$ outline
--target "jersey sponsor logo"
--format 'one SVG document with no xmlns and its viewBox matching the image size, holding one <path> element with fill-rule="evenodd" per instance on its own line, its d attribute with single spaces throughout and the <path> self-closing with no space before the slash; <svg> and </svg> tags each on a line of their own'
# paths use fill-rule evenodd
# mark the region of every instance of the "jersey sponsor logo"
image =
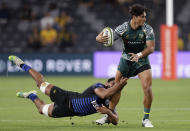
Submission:
<svg viewBox="0 0 190 131">
<path fill-rule="evenodd" d="M 105 101 L 105 105 L 108 106 L 110 101 L 111 100 L 107 99 Z"/>
<path fill-rule="evenodd" d="M 98 106 L 99 108 L 99 106 L 96 100 L 95 100 L 91 102 L 94 108 L 96 109 Z"/>
<path fill-rule="evenodd" d="M 126 34 L 123 38 L 124 42 L 130 44 L 143 44 L 145 39 L 145 34 L 142 32 L 139 33 L 137 34 L 138 33 L 134 34 Z"/>
<path fill-rule="evenodd" d="M 145 42 L 143 41 L 128 41 L 128 44 L 143 44 Z"/>
<path fill-rule="evenodd" d="M 144 38 L 144 34 L 142 33 L 141 34 L 140 32 L 139 37 L 141 40 Z"/>
</svg>

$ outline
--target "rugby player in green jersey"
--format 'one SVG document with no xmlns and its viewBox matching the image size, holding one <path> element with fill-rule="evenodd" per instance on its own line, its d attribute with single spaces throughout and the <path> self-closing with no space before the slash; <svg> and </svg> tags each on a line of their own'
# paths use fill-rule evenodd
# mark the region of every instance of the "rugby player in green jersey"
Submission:
<svg viewBox="0 0 190 131">
<path fill-rule="evenodd" d="M 145 23 L 146 21 L 147 10 L 144 6 L 137 4 L 134 5 L 130 7 L 131 20 L 125 22 L 117 27 L 114 31 L 114 40 L 116 40 L 120 37 L 123 41 L 124 46 L 122 55 L 120 59 L 120 63 L 119 63 L 115 78 L 117 83 L 122 79 L 120 78 L 125 77 L 129 78 L 138 75 L 138 77 L 141 81 L 142 88 L 144 93 L 144 117 L 142 121 L 142 126 L 147 127 L 154 127 L 149 119 L 149 117 L 150 111 L 153 98 L 152 89 L 152 76 L 151 67 L 147 56 L 154 52 L 155 46 L 155 39 L 153 30 L 151 26 Z M 121 92 L 119 92 L 113 96 L 108 107 L 112 110 L 114 110 L 119 101 L 121 94 Z M 108 36 L 103 36 L 103 32 L 100 32 L 96 38 L 96 41 L 100 43 L 104 44 L 108 41 Z M 107 118 L 106 116 L 96 121 L 98 123 L 103 124 L 107 122 Z"/>
</svg>

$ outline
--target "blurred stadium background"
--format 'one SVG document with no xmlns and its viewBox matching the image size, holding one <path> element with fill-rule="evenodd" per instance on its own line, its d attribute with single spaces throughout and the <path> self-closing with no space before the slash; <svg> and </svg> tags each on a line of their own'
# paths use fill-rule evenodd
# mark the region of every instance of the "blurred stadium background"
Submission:
<svg viewBox="0 0 190 131">
<path fill-rule="evenodd" d="M 154 78 L 153 83 L 153 91 L 155 95 L 151 117 L 156 129 L 155 130 L 190 130 L 190 119 L 189 115 L 190 109 L 189 101 L 190 101 L 188 84 L 190 76 L 190 15 L 189 11 L 190 7 L 190 0 L 174 0 L 174 24 L 178 25 L 177 58 L 176 69 L 178 80 L 172 81 L 164 81 L 160 79 L 162 74 L 162 65 L 160 33 L 160 26 L 166 23 L 166 0 L 55 0 L 0 0 L 0 105 L 0 130 L 81 130 L 89 130 L 90 127 L 93 130 L 122 130 L 131 129 L 136 130 L 143 129 L 140 125 L 143 108 L 141 103 L 143 98 L 138 79 L 129 80 L 129 84 L 123 93 L 122 99 L 118 106 L 118 111 L 121 118 L 120 124 L 117 127 L 113 126 L 96 126 L 91 124 L 92 121 L 100 117 L 100 115 L 94 115 L 82 118 L 73 117 L 75 118 L 51 119 L 38 115 L 31 102 L 19 99 L 15 99 L 15 93 L 20 90 L 27 91 L 35 88 L 35 84 L 27 74 L 19 69 L 11 63 L 7 61 L 7 57 L 12 54 L 15 54 L 22 58 L 27 63 L 45 75 L 48 81 L 66 89 L 81 92 L 92 83 L 97 82 L 104 82 L 106 77 L 114 76 L 122 49 L 121 41 L 117 41 L 112 47 L 105 47 L 95 41 L 96 35 L 106 26 L 113 28 L 130 19 L 128 11 L 129 6 L 135 3 L 143 4 L 152 11 L 148 14 L 147 23 L 153 27 L 156 38 L 156 52 L 150 56 Z M 51 42 L 46 42 L 42 37 L 45 33 L 43 32 L 47 25 L 52 34 L 52 39 L 47 39 Z M 43 94 L 39 93 L 40 97 L 50 102 Z"/>
<path fill-rule="evenodd" d="M 95 42 L 95 37 L 100 30 L 105 26 L 109 26 L 113 28 L 120 24 L 129 19 L 128 7 L 134 3 L 138 3 L 143 4 L 151 10 L 151 12 L 148 16 L 147 21 L 154 29 L 156 36 L 156 50 L 160 51 L 160 25 L 165 23 L 165 0 L 98 0 L 80 0 L 82 1 L 76 0 L 59 0 L 55 1 L 51 0 L 28 0 L 1 0 L 0 21 L 0 33 L 1 31 L 0 39 L 1 53 L 32 53 L 37 52 L 44 53 L 55 53 L 59 52 L 64 53 L 74 53 L 72 52 L 81 53 L 91 53 L 98 50 L 103 50 L 101 51 L 109 50 L 113 51 L 121 49 L 121 45 L 117 44 L 110 48 L 103 47 Z M 60 47 L 60 42 L 55 42 L 53 48 L 47 49 L 41 48 L 38 50 L 34 48 L 30 47 L 30 37 L 34 28 L 37 28 L 39 32 L 42 28 L 41 20 L 49 13 L 49 19 L 53 19 L 59 16 L 61 12 L 65 12 L 67 17 L 71 17 L 72 20 L 70 22 L 62 21 L 62 25 L 65 25 L 67 28 L 67 32 L 75 34 L 73 44 L 69 45 L 73 47 Z M 181 0 L 183 1 L 174 0 L 174 12 L 175 16 L 174 23 L 179 26 L 179 37 L 180 39 L 179 50 L 190 50 L 190 46 L 188 46 L 190 34 L 189 27 L 190 18 L 188 11 L 190 3 L 188 0 Z M 53 26 L 56 31 L 60 33 L 61 32 L 56 26 L 56 22 L 50 22 L 51 26 Z"/>
</svg>

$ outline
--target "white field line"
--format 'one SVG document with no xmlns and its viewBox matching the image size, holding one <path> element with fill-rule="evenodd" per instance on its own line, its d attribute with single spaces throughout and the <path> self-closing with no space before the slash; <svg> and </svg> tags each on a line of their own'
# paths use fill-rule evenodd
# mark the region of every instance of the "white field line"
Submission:
<svg viewBox="0 0 190 131">
<path fill-rule="evenodd" d="M 22 122 L 49 122 L 49 120 L 12 120 L 8 119 L 10 120 L 0 120 L 0 122 L 19 122 L 17 123 Z M 152 120 L 152 122 L 190 122 L 190 120 Z M 74 122 L 72 121 L 76 122 L 78 122 L 73 119 L 74 120 L 66 120 L 62 119 L 61 122 L 64 122 L 62 121 L 67 122 Z M 139 122 L 140 121 L 141 123 L 141 120 L 126 120 L 126 122 Z M 86 123 L 90 123 L 93 121 L 85 120 L 81 120 Z M 52 122 L 54 121 L 52 120 L 51 120 Z"/>
<path fill-rule="evenodd" d="M 159 111 L 160 109 L 160 111 L 164 110 L 177 111 L 181 110 L 182 111 L 190 111 L 190 108 L 153 108 L 150 110 L 155 110 Z M 121 108 L 117 108 L 117 110 L 143 110 L 143 106 L 142 108 L 127 108 L 119 107 Z M 10 110 L 15 109 L 22 109 L 25 107 L 21 107 L 17 108 L 18 107 L 4 108 L 0 107 L 0 110 L 5 110 L 12 109 Z"/>
<path fill-rule="evenodd" d="M 48 119 L 46 120 L 0 120 L 2 122 L 46 122 L 50 120 Z M 72 123 L 72 120 L 63 120 L 63 119 L 60 121 L 66 121 L 64 122 L 68 121 L 71 121 Z M 52 119 L 51 121 L 53 121 Z"/>
<path fill-rule="evenodd" d="M 190 111 L 190 108 L 153 108 L 150 110 L 155 110 L 159 111 L 160 109 L 160 111 L 164 110 L 177 111 L 181 110 L 182 111 Z M 143 110 L 143 106 L 142 108 L 126 108 L 120 107 L 122 108 L 117 108 L 117 110 Z"/>
</svg>

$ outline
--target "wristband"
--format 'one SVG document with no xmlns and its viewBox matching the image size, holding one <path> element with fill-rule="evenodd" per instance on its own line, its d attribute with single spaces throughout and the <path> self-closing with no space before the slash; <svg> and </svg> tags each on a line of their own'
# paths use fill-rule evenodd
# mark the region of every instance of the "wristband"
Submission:
<svg viewBox="0 0 190 131">
<path fill-rule="evenodd" d="M 144 55 L 140 52 L 138 53 L 137 54 L 137 55 L 139 58 L 143 56 Z"/>
</svg>

